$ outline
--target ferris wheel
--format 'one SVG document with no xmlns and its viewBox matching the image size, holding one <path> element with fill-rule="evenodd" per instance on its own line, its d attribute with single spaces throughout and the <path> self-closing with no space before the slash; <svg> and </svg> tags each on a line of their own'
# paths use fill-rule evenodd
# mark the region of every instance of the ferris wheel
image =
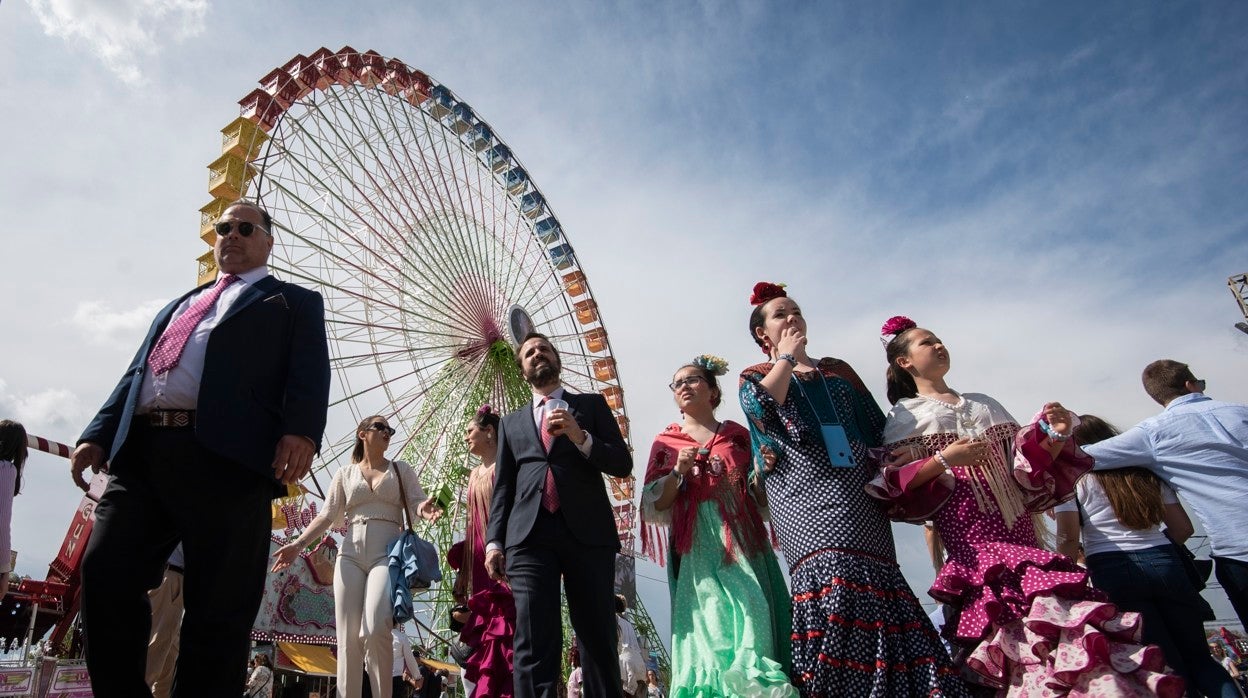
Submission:
<svg viewBox="0 0 1248 698">
<path fill-rule="evenodd" d="M 398 60 L 346 47 L 297 56 L 260 79 L 260 86 L 242 99 L 240 116 L 223 129 L 222 156 L 209 165 L 211 202 L 201 209 L 201 238 L 210 245 L 216 240 L 212 224 L 230 203 L 243 195 L 259 201 L 274 215 L 275 241 L 270 263 L 274 275 L 320 292 L 325 300 L 333 379 L 325 443 L 306 484 L 313 492 L 349 459 L 358 423 L 367 416 L 384 415 L 399 429 L 394 444 L 418 472 L 425 489 L 445 502 L 448 514 L 430 535 L 445 549 L 463 531 L 463 492 L 472 464 L 462 437 L 468 420 L 486 402 L 502 414 L 531 399 L 515 361 L 515 345 L 530 329 L 549 336 L 563 362 L 562 380 L 575 391 L 603 393 L 627 441 L 629 424 L 615 358 L 584 268 L 552 208 L 515 154 L 474 110 L 447 87 Z M 634 478 L 606 478 L 624 551 L 633 552 Z M 201 283 L 216 275 L 211 249 L 198 259 Z M 447 585 L 434 604 L 450 603 Z"/>
</svg>

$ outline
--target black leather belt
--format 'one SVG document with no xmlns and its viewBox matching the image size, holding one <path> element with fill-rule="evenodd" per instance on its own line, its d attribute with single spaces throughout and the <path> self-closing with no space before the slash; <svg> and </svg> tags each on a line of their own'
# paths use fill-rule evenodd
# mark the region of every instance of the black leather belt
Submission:
<svg viewBox="0 0 1248 698">
<path fill-rule="evenodd" d="M 135 419 L 144 425 L 157 428 L 184 428 L 193 427 L 195 423 L 195 410 L 185 410 L 157 409 L 145 414 L 136 415 Z"/>
<path fill-rule="evenodd" d="M 169 563 L 167 566 L 168 570 L 182 574 L 184 573 L 184 569 L 180 566 L 175 564 Z"/>
</svg>

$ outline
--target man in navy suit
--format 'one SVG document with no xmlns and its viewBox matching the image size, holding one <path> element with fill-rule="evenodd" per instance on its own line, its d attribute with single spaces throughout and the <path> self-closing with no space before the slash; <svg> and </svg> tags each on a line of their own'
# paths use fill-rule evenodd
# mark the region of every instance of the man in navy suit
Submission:
<svg viewBox="0 0 1248 698">
<path fill-rule="evenodd" d="M 514 645 L 515 695 L 519 698 L 556 698 L 560 668 L 562 640 L 559 581 L 562 576 L 572 624 L 580 646 L 585 695 L 603 698 L 623 695 L 618 666 L 614 587 L 615 557 L 621 546 L 602 474 L 625 477 L 632 473 L 632 458 L 614 417 L 602 395 L 567 393 L 560 383 L 561 360 L 547 337 L 531 332 L 520 345 L 516 360 L 533 393 L 533 402 L 504 417 L 498 430 L 498 456 L 487 538 L 486 568 L 494 579 L 510 581 L 516 603 L 517 621 Z M 548 399 L 566 401 L 568 408 L 549 411 L 542 404 Z"/>
<path fill-rule="evenodd" d="M 217 280 L 174 300 L 159 313 L 124 376 L 80 438 L 71 459 L 71 475 L 85 491 L 84 471 L 108 466 L 110 481 L 95 512 L 96 521 L 84 556 L 82 610 L 88 664 L 95 696 L 105 698 L 151 695 L 144 680 L 150 616 L 147 590 L 159 584 L 168 557 L 178 543 L 183 543 L 185 615 L 173 691 L 174 697 L 242 695 L 249 649 L 249 633 L 260 606 L 269 550 L 270 500 L 307 474 L 325 428 L 330 375 L 323 302 L 319 294 L 273 278 L 266 264 L 274 242 L 270 215 L 253 202 L 240 201 L 227 208 L 216 226 L 215 257 L 219 271 Z"/>
</svg>

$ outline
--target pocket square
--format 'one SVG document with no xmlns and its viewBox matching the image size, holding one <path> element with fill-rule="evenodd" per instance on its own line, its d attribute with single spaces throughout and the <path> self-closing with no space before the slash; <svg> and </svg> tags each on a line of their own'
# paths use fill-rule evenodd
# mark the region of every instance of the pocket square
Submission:
<svg viewBox="0 0 1248 698">
<path fill-rule="evenodd" d="M 288 309 L 288 305 L 283 293 L 278 293 L 266 298 L 261 302 L 266 303 L 271 303 L 281 305 L 284 309 Z"/>
</svg>

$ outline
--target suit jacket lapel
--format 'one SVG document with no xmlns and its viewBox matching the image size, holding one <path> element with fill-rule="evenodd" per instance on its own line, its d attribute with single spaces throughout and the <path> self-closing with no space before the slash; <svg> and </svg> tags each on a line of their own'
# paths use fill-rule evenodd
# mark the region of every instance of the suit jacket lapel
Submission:
<svg viewBox="0 0 1248 698">
<path fill-rule="evenodd" d="M 224 323 L 247 306 L 278 289 L 282 283 L 270 275 L 265 277 L 244 289 L 220 320 L 218 326 Z"/>
</svg>

